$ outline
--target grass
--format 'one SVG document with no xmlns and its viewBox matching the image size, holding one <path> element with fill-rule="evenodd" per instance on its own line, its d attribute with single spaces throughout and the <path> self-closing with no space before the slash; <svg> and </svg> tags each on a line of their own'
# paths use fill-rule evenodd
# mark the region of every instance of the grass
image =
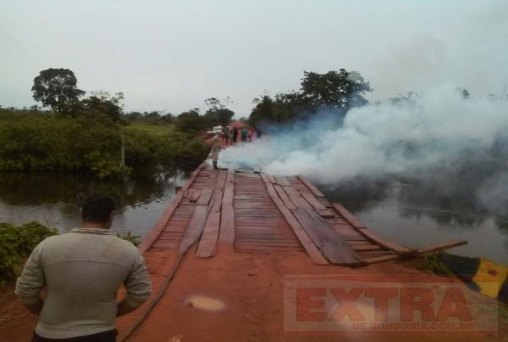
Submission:
<svg viewBox="0 0 508 342">
<path fill-rule="evenodd" d="M 175 130 L 175 126 L 172 124 L 166 124 L 156 125 L 141 123 L 133 123 L 126 127 L 126 131 L 132 131 L 143 132 L 156 137 L 163 137 L 171 135 Z"/>
</svg>

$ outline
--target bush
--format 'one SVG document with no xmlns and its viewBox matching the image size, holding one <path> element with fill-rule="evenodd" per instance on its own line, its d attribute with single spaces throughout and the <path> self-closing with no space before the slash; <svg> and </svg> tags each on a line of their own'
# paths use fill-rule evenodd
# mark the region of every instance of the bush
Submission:
<svg viewBox="0 0 508 342">
<path fill-rule="evenodd" d="M 53 228 L 49 228 L 37 222 L 32 222 L 19 226 L 9 223 L 0 223 L 0 280 L 11 280 L 18 276 L 24 261 L 38 244 L 47 237 L 57 234 L 57 230 Z"/>
</svg>

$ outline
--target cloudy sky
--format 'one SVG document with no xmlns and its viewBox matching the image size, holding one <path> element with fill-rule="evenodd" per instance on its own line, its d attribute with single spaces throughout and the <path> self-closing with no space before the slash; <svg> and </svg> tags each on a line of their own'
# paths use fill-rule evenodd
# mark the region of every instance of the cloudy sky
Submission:
<svg viewBox="0 0 508 342">
<path fill-rule="evenodd" d="M 81 89 L 88 91 L 101 90 L 125 93 L 125 110 L 151 111 L 160 110 L 176 114 L 194 107 L 204 108 L 203 100 L 208 97 L 231 98 L 230 108 L 240 117 L 249 115 L 253 99 L 266 92 L 272 95 L 297 88 L 304 71 L 325 72 L 342 68 L 359 71 L 372 86 L 371 99 L 380 99 L 412 90 L 423 90 L 437 85 L 450 84 L 467 88 L 473 95 L 502 94 L 508 85 L 508 0 L 421 0 L 387 1 L 371 0 L 241 0 L 189 1 L 159 0 L 0 0 L 0 105 L 20 107 L 34 105 L 30 90 L 34 78 L 40 71 L 49 68 L 68 68 L 74 71 Z"/>
</svg>

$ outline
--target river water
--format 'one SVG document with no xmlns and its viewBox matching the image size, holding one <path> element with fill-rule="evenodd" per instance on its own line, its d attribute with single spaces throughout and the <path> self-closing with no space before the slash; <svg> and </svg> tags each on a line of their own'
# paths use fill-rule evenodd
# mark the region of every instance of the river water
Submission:
<svg viewBox="0 0 508 342">
<path fill-rule="evenodd" d="M 422 195 L 420 190 L 412 185 L 395 181 L 381 184 L 364 184 L 360 186 L 332 190 L 322 189 L 331 201 L 340 202 L 360 219 L 366 225 L 376 231 L 380 235 L 407 247 L 418 248 L 454 239 L 464 239 L 468 241 L 468 245 L 451 249 L 450 252 L 471 257 L 485 257 L 500 263 L 508 263 L 508 219 L 477 210 L 466 200 L 459 198 L 435 198 L 426 194 Z M 125 183 L 103 182 L 78 177 L 57 175 L 36 175 L 0 174 L 0 222 L 22 223 L 35 220 L 58 228 L 60 232 L 65 232 L 80 225 L 79 201 L 88 194 L 95 191 L 112 193 L 120 200 L 120 208 L 111 228 L 116 232 L 129 232 L 142 237 L 153 227 L 168 204 L 174 198 L 176 188 L 182 185 L 185 180 L 184 176 L 151 180 L 138 180 Z"/>
</svg>

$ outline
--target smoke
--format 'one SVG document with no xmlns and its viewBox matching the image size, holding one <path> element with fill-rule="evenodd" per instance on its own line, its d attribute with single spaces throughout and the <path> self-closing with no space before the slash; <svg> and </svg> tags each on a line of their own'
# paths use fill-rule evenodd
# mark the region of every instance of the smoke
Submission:
<svg viewBox="0 0 508 342">
<path fill-rule="evenodd" d="M 232 168 L 251 168 L 260 169 L 270 174 L 303 175 L 315 182 L 329 188 L 335 188 L 356 179 L 376 181 L 389 178 L 406 179 L 437 187 L 436 192 L 449 193 L 464 189 L 477 198 L 479 205 L 490 208 L 501 214 L 507 214 L 508 204 L 507 182 L 508 176 L 508 101 L 480 98 L 465 98 L 455 87 L 441 86 L 425 92 L 409 101 L 389 102 L 374 104 L 350 110 L 341 125 L 331 113 L 322 112 L 310 121 L 296 123 L 288 127 L 273 129 L 262 139 L 249 144 L 243 144 L 225 150 L 221 156 L 221 162 Z"/>
</svg>

